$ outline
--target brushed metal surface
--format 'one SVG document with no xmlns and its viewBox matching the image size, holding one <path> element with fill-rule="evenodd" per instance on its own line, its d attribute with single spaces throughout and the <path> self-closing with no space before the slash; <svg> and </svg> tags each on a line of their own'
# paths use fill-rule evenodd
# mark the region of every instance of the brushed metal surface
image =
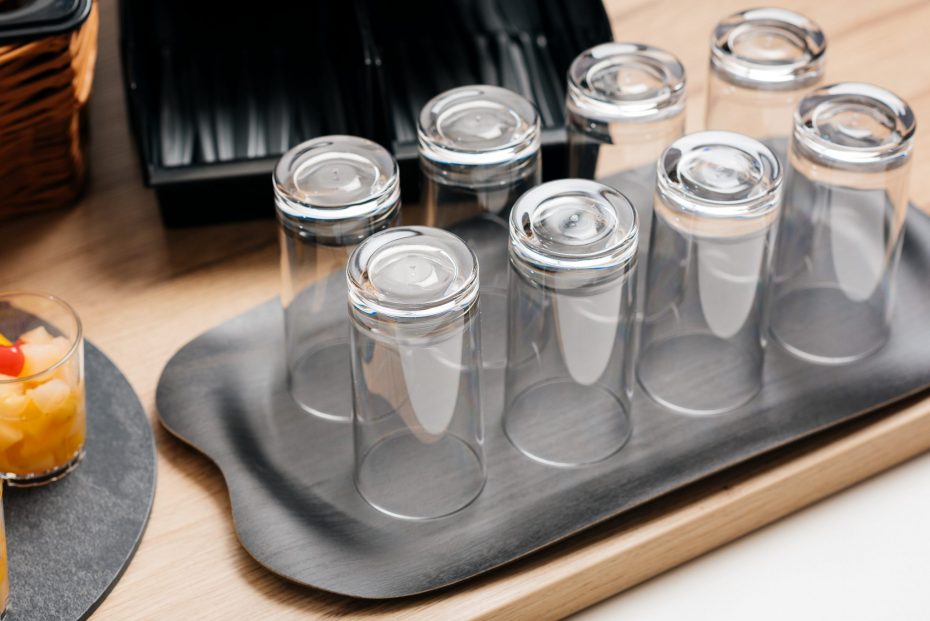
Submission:
<svg viewBox="0 0 930 621">
<path fill-rule="evenodd" d="M 237 532 L 243 545 L 261 564 L 291 580 L 325 590 L 363 598 L 395 598 L 437 589 L 482 573 L 701 478 L 930 386 L 930 218 L 911 208 L 898 283 L 898 301 L 890 344 L 868 359 L 846 367 L 813 366 L 796 360 L 772 345 L 767 352 L 764 389 L 751 403 L 731 413 L 699 419 L 671 413 L 637 393 L 632 411 L 633 435 L 626 447 L 611 459 L 587 468 L 559 469 L 530 460 L 508 443 L 501 429 L 502 372 L 490 370 L 484 379 L 486 405 L 488 482 L 479 500 L 458 514 L 440 520 L 417 522 L 395 520 L 366 505 L 353 488 L 351 426 L 312 418 L 293 404 L 284 386 L 281 309 L 275 299 L 203 334 L 180 350 L 165 368 L 156 394 L 159 414 L 166 428 L 216 461 L 228 483 Z M 455 230 L 474 246 L 484 274 L 506 268 L 506 230 L 496 222 L 480 221 Z M 484 335 L 500 329 L 492 315 L 481 318 Z M 682 379 L 693 382 L 695 391 L 715 390 L 714 381 Z M 540 430 L 558 441 L 558 430 Z"/>
</svg>

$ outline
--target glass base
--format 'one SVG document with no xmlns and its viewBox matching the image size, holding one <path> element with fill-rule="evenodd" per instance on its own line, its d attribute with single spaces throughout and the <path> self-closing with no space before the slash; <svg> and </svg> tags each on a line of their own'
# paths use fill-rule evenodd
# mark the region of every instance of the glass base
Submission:
<svg viewBox="0 0 930 621">
<path fill-rule="evenodd" d="M 408 431 L 402 431 L 386 437 L 372 446 L 362 458 L 356 469 L 355 481 L 358 492 L 373 507 L 393 517 L 417 520 L 444 517 L 465 508 L 477 498 L 484 486 L 485 472 L 481 459 L 466 442 L 452 435 L 446 435 L 431 443 L 425 443 Z"/>
<path fill-rule="evenodd" d="M 889 340 L 890 328 L 883 315 L 875 306 L 863 301 L 851 300 L 839 287 L 828 285 L 791 290 L 777 298 L 772 305 L 770 330 L 773 340 L 794 356 L 813 363 L 831 365 L 848 364 L 862 359 L 878 351 Z"/>
<path fill-rule="evenodd" d="M 521 452 L 532 459 L 548 465 L 563 467 L 580 467 L 600 462 L 617 453 L 630 438 L 632 426 L 625 407 L 617 396 L 604 388 L 596 385 L 581 385 L 569 379 L 558 379 L 535 384 L 522 392 L 513 399 L 504 416 L 504 430 L 511 443 Z"/>
<path fill-rule="evenodd" d="M 83 447 L 73 458 L 63 465 L 41 473 L 23 475 L 12 473 L 0 473 L 0 478 L 5 480 L 7 485 L 11 487 L 36 487 L 45 485 L 60 480 L 75 470 L 82 460 L 85 454 Z"/>
<path fill-rule="evenodd" d="M 352 410 L 351 353 L 348 339 L 344 338 L 322 344 L 307 351 L 291 368 L 288 375 L 288 385 L 290 393 L 295 402 L 306 412 L 324 419 L 347 422 L 351 420 Z M 320 386 L 325 386 L 326 390 L 320 390 Z"/>
<path fill-rule="evenodd" d="M 754 353 L 729 341 L 707 333 L 692 333 L 650 343 L 640 354 L 637 372 L 639 383 L 650 398 L 670 410 L 689 415 L 711 415 L 725 413 L 746 404 L 756 396 L 762 387 L 762 350 Z"/>
</svg>

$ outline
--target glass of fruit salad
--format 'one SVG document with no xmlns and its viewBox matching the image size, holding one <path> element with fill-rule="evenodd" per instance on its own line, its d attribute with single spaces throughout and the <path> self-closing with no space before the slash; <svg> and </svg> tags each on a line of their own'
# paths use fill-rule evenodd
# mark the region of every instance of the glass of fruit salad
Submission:
<svg viewBox="0 0 930 621">
<path fill-rule="evenodd" d="M 57 297 L 38 293 L 0 293 L 0 477 L 13 486 L 29 486 L 42 485 L 59 479 L 75 468 L 83 456 L 86 433 L 86 415 L 84 389 L 83 336 L 80 319 L 69 305 Z"/>
</svg>

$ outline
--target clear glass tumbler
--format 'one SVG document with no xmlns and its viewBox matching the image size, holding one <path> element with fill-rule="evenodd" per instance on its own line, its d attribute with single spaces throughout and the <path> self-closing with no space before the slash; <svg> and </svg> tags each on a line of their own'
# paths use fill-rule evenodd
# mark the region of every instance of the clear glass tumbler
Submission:
<svg viewBox="0 0 930 621">
<path fill-rule="evenodd" d="M 33 486 L 46 484 L 61 478 L 76 468 L 83 456 L 86 436 L 86 415 L 84 373 L 84 342 L 80 319 L 69 305 L 57 297 L 38 293 L 13 292 L 0 294 L 0 476 L 11 486 Z"/>
<path fill-rule="evenodd" d="M 685 126 L 686 80 L 684 67 L 675 56 L 659 48 L 635 43 L 605 43 L 585 51 L 575 59 L 569 70 L 566 102 L 569 157 L 569 177 L 595 179 L 620 191 L 630 199 L 638 214 L 640 264 L 645 266 L 651 230 L 653 196 L 656 182 L 656 161 L 666 147 L 683 134 Z M 638 271 L 639 290 L 644 286 L 646 270 Z M 645 298 L 640 294 L 637 298 L 640 307 Z"/>
<path fill-rule="evenodd" d="M 482 281 L 482 312 L 485 340 L 484 367 L 501 370 L 505 365 L 507 278 L 504 249 L 507 242 L 507 217 L 515 201 L 528 190 L 541 182 L 540 121 L 535 105 L 517 93 L 496 86 L 472 85 L 448 90 L 429 101 L 422 109 L 418 123 L 419 160 L 423 178 L 423 199 L 427 225 L 445 228 L 480 216 L 500 226 L 501 264 L 485 271 Z M 472 239 L 467 232 L 464 240 L 471 246 L 482 240 Z"/>
<path fill-rule="evenodd" d="M 523 195 L 511 212 L 509 314 L 504 429 L 513 444 L 524 454 L 545 464 L 568 467 L 596 463 L 616 453 L 629 439 L 631 428 L 629 416 L 633 368 L 631 358 L 638 234 L 636 211 L 628 199 L 617 191 L 591 180 L 566 179 L 543 184 Z"/>
<path fill-rule="evenodd" d="M 670 145 L 658 162 L 658 178 L 647 280 L 645 311 L 637 370 L 640 383 L 649 397 L 674 411 L 696 415 L 721 413 L 747 403 L 761 390 L 765 340 L 764 294 L 770 270 L 771 255 L 782 193 L 782 170 L 776 157 L 763 143 L 739 134 L 715 131 L 689 134 Z"/>
<path fill-rule="evenodd" d="M 892 93 L 870 84 L 844 83 L 817 90 L 802 100 L 796 115 L 772 285 L 771 328 L 773 338 L 791 353 L 811 362 L 837 364 L 853 362 L 879 349 L 889 339 L 897 268 L 900 256 L 908 201 L 908 183 L 916 118 L 907 104 Z"/>
<path fill-rule="evenodd" d="M 803 15 L 781 8 L 757 8 L 737 13 L 720 22 L 714 30 L 711 41 L 710 70 L 705 125 L 707 130 L 727 130 L 741 133 L 760 140 L 776 153 L 784 166 L 788 140 L 791 132 L 794 111 L 801 98 L 823 79 L 826 44 L 824 34 L 817 24 Z"/>
<path fill-rule="evenodd" d="M 441 517 L 455 512 L 473 502 L 485 483 L 484 442 L 480 389 L 480 334 L 478 322 L 478 266 L 476 257 L 460 238 L 444 230 L 427 227 L 397 227 L 370 237 L 354 251 L 347 268 L 351 327 L 354 409 L 355 483 L 360 494 L 374 507 L 397 518 L 422 519 Z"/>
<path fill-rule="evenodd" d="M 288 151 L 277 163 L 274 173 L 274 189 L 279 228 L 282 279 L 281 300 L 284 311 L 288 387 L 296 403 L 307 412 L 326 419 L 350 421 L 351 417 L 350 353 L 348 343 L 348 319 L 345 303 L 347 293 L 344 272 L 349 255 L 359 243 L 373 233 L 389 227 L 398 217 L 400 206 L 399 176 L 397 163 L 383 147 L 366 139 L 350 136 L 325 136 L 305 142 Z"/>
<path fill-rule="evenodd" d="M 442 93 L 428 102 L 421 112 L 418 123 L 419 159 L 423 176 L 427 223 L 432 226 L 446 227 L 482 214 L 506 217 L 517 198 L 541 181 L 540 122 L 535 106 L 522 96 L 503 88 L 485 85 L 473 85 L 456 88 Z"/>
<path fill-rule="evenodd" d="M 605 43 L 585 51 L 574 60 L 569 70 L 566 106 L 568 114 L 569 177 L 597 180 L 619 190 L 629 197 L 642 220 L 651 215 L 655 178 L 655 162 L 668 145 L 683 134 L 685 122 L 685 71 L 679 60 L 668 52 L 651 46 L 632 43 Z"/>
</svg>

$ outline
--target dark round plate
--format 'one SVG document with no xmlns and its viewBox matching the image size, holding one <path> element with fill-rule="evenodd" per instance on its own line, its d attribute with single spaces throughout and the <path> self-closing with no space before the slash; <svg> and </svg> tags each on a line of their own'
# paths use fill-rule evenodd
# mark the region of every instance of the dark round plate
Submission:
<svg viewBox="0 0 930 621">
<path fill-rule="evenodd" d="M 133 556 L 150 514 L 155 488 L 155 449 L 151 427 L 137 396 L 123 375 L 105 355 L 88 343 L 85 354 L 88 433 L 85 458 L 75 471 L 63 479 L 44 487 L 24 489 L 5 488 L 4 497 L 11 588 L 8 621 L 85 619 L 95 609 L 112 588 Z"/>
</svg>

